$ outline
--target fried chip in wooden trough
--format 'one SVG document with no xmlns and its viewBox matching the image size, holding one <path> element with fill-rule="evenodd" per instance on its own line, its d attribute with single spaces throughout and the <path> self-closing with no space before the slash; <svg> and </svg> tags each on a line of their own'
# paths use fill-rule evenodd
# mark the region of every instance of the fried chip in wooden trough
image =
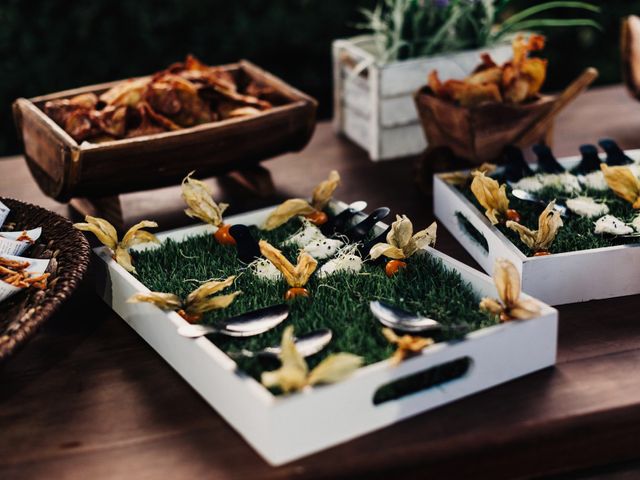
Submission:
<svg viewBox="0 0 640 480">
<path fill-rule="evenodd" d="M 78 142 L 87 141 L 95 143 L 122 138 L 128 138 L 176 130 L 230 118 L 253 116 L 271 108 L 279 99 L 272 89 L 253 81 L 244 86 L 225 68 L 207 66 L 189 54 L 184 62 L 176 63 L 152 76 L 122 81 L 97 97 L 94 93 L 83 94 L 67 99 L 52 100 L 45 103 L 43 111 Z"/>
</svg>

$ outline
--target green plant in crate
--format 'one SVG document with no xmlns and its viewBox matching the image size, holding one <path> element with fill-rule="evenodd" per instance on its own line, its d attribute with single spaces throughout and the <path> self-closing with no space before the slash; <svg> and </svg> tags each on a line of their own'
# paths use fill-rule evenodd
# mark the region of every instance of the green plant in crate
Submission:
<svg viewBox="0 0 640 480">
<path fill-rule="evenodd" d="M 383 64 L 399 60 L 432 55 L 446 52 L 485 47 L 493 44 L 518 31 L 533 31 L 549 27 L 563 27 L 586 26 L 600 29 L 599 23 L 589 17 L 571 18 L 557 18 L 546 15 L 562 9 L 572 9 L 584 14 L 600 13 L 600 8 L 587 2 L 575 1 L 551 1 L 532 6 L 510 15 L 508 11 L 511 0 L 380 0 L 373 10 L 361 9 L 365 21 L 356 26 L 368 32 L 373 42 L 373 53 L 378 61 Z"/>
</svg>

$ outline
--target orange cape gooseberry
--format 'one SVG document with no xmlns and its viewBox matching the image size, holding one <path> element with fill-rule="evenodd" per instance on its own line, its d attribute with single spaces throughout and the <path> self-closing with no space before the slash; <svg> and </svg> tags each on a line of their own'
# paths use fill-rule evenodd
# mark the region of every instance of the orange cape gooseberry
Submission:
<svg viewBox="0 0 640 480">
<path fill-rule="evenodd" d="M 286 291 L 285 296 L 285 300 L 287 300 L 288 301 L 298 297 L 309 297 L 310 293 L 309 292 L 306 288 L 302 287 L 291 287 Z"/>
<path fill-rule="evenodd" d="M 311 222 L 316 225 L 321 225 L 327 222 L 328 221 L 328 217 L 326 213 L 318 210 L 304 216 Z"/>
<path fill-rule="evenodd" d="M 399 260 L 392 260 L 388 261 L 385 267 L 385 271 L 387 276 L 390 277 L 394 276 L 401 269 L 406 268 L 407 265 L 406 262 Z"/>
<path fill-rule="evenodd" d="M 235 245 L 236 243 L 235 239 L 234 239 L 229 232 L 231 225 L 227 224 L 220 224 L 217 230 L 214 234 L 214 236 L 218 243 L 222 245 Z"/>
</svg>

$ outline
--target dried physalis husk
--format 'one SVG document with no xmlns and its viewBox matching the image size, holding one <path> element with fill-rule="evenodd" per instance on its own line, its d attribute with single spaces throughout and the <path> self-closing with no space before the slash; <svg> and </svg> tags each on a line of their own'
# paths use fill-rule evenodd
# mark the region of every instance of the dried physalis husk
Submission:
<svg viewBox="0 0 640 480">
<path fill-rule="evenodd" d="M 126 232 L 121 242 L 116 246 L 115 253 L 115 260 L 129 272 L 136 273 L 136 271 L 132 264 L 132 260 L 129 251 L 130 248 L 138 244 L 147 243 L 160 243 L 155 235 L 142 229 L 145 228 L 154 228 L 158 226 L 156 222 L 145 220 L 133 226 Z"/>
<path fill-rule="evenodd" d="M 376 259 L 382 256 L 396 260 L 408 258 L 417 251 L 429 245 L 434 245 L 436 240 L 437 225 L 434 221 L 429 227 L 414 234 L 412 223 L 406 215 L 401 216 L 397 215 L 386 238 L 387 243 L 379 243 L 373 246 L 370 252 L 371 259 Z"/>
<path fill-rule="evenodd" d="M 509 207 L 509 201 L 506 194 L 506 185 L 501 186 L 496 180 L 486 176 L 484 172 L 476 170 L 472 172 L 473 179 L 470 187 L 472 192 L 482 207 L 485 208 L 485 214 L 492 224 L 500 223 L 498 217 L 506 218 Z"/>
<path fill-rule="evenodd" d="M 532 230 L 514 221 L 507 221 L 506 226 L 519 234 L 521 241 L 526 244 L 529 248 L 535 252 L 547 251 L 556 237 L 559 230 L 563 224 L 560 214 L 555 208 L 555 201 L 551 201 L 540 215 L 538 221 L 538 230 Z"/>
<path fill-rule="evenodd" d="M 382 331 L 384 337 L 392 344 L 396 345 L 397 348 L 393 355 L 389 358 L 392 365 L 397 365 L 405 359 L 411 356 L 421 353 L 423 349 L 433 344 L 434 343 L 433 339 L 429 338 L 408 335 L 398 336 L 391 328 L 383 328 Z"/>
<path fill-rule="evenodd" d="M 480 308 L 500 316 L 500 321 L 507 321 L 515 319 L 528 319 L 533 318 L 539 315 L 542 307 L 535 301 L 531 299 L 520 299 L 521 292 L 520 277 L 517 269 L 511 262 L 505 259 L 497 259 L 496 262 L 493 276 L 495 284 L 500 300 L 484 297 L 480 303 Z"/>
<path fill-rule="evenodd" d="M 293 326 L 288 326 L 284 331 L 282 338 L 280 355 L 281 367 L 277 370 L 262 373 L 261 380 L 262 384 L 268 388 L 278 387 L 285 393 L 297 391 L 309 386 L 339 382 L 346 378 L 362 365 L 363 361 L 361 357 L 348 353 L 340 353 L 329 355 L 309 373 L 307 363 L 295 346 Z"/>
<path fill-rule="evenodd" d="M 640 180 L 636 177 L 631 169 L 625 166 L 617 166 L 611 167 L 602 162 L 601 167 L 606 182 L 616 195 L 631 203 L 634 209 L 640 209 Z"/>
<path fill-rule="evenodd" d="M 118 241 L 116 229 L 107 221 L 101 218 L 86 215 L 85 218 L 85 223 L 74 223 L 74 228 L 84 231 L 88 231 L 94 234 L 102 244 L 115 251 Z"/>
<path fill-rule="evenodd" d="M 287 200 L 280 205 L 269 215 L 262 228 L 265 230 L 272 230 L 284 224 L 294 217 L 300 215 L 307 215 L 315 212 L 315 209 L 305 200 L 297 198 Z"/>
<path fill-rule="evenodd" d="M 317 267 L 318 263 L 312 256 L 305 252 L 301 252 L 298 257 L 297 262 L 295 266 L 276 248 L 264 240 L 260 240 L 259 244 L 262 255 L 270 261 L 283 275 L 287 284 L 291 287 L 297 288 L 304 287 Z"/>
<path fill-rule="evenodd" d="M 457 186 L 464 186 L 472 180 L 472 176 L 470 171 L 458 171 L 454 172 L 444 173 L 438 175 L 441 179 L 449 184 Z M 495 164 L 485 162 L 476 170 L 483 172 L 486 176 L 492 173 L 498 168 Z"/>
<path fill-rule="evenodd" d="M 211 296 L 231 286 L 236 278 L 235 276 L 231 276 L 222 281 L 210 281 L 203 284 L 188 295 L 185 304 L 185 311 L 190 314 L 201 314 L 208 311 L 226 308 L 232 303 L 237 296 L 241 294 L 241 291 L 235 291 L 231 293 L 222 295 Z"/>
<path fill-rule="evenodd" d="M 137 293 L 131 296 L 127 301 L 127 303 L 150 303 L 163 310 L 175 311 L 183 307 L 183 302 L 177 295 L 169 293 L 159 292 L 149 292 L 147 293 Z"/>
<path fill-rule="evenodd" d="M 328 179 L 317 185 L 313 190 L 311 204 L 304 199 L 296 198 L 287 200 L 280 205 L 270 214 L 262 228 L 265 230 L 272 230 L 286 223 L 292 218 L 296 216 L 318 214 L 325 215 L 322 211 L 330 201 L 335 190 L 340 182 L 340 177 L 338 172 L 334 170 L 330 172 Z"/>
<path fill-rule="evenodd" d="M 179 311 L 184 318 L 190 321 L 198 321 L 202 316 L 202 314 L 212 310 L 227 308 L 242 291 L 236 291 L 229 294 L 215 296 L 211 296 L 231 286 L 235 279 L 234 275 L 222 281 L 210 281 L 203 284 L 188 295 L 184 301 L 175 294 L 160 292 L 136 293 L 126 301 L 129 303 L 136 303 L 145 302 L 150 303 L 164 310 L 175 311 Z"/>
<path fill-rule="evenodd" d="M 223 223 L 223 218 L 222 216 L 228 205 L 224 203 L 217 204 L 212 197 L 212 191 L 208 185 L 199 180 L 191 178 L 194 172 L 192 170 L 183 180 L 181 185 L 183 198 L 188 207 L 185 212 L 189 217 L 198 219 L 217 227 Z"/>
<path fill-rule="evenodd" d="M 312 196 L 311 206 L 315 209 L 320 211 L 323 210 L 330 201 L 334 192 L 339 185 L 340 181 L 340 175 L 336 170 L 332 170 L 327 180 L 323 181 L 314 188 Z"/>
<path fill-rule="evenodd" d="M 129 251 L 131 247 L 138 244 L 151 242 L 160 243 L 155 235 L 142 229 L 145 228 L 153 228 L 158 226 L 156 222 L 145 220 L 131 227 L 125 234 L 122 241 L 119 242 L 115 228 L 106 220 L 100 218 L 89 216 L 85 216 L 86 223 L 77 223 L 73 226 L 80 230 L 92 232 L 97 237 L 99 241 L 112 250 L 114 259 L 129 272 L 136 273 Z"/>
</svg>

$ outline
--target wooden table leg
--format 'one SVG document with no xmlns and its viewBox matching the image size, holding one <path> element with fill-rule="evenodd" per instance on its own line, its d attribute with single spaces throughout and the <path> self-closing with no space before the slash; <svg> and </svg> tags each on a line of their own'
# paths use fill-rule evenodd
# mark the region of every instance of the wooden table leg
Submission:
<svg viewBox="0 0 640 480">
<path fill-rule="evenodd" d="M 275 192 L 275 186 L 269 170 L 259 165 L 245 168 L 241 170 L 231 172 L 226 177 L 237 185 L 263 198 L 272 196 Z M 222 178 L 218 179 L 222 185 L 224 182 Z"/>
</svg>

